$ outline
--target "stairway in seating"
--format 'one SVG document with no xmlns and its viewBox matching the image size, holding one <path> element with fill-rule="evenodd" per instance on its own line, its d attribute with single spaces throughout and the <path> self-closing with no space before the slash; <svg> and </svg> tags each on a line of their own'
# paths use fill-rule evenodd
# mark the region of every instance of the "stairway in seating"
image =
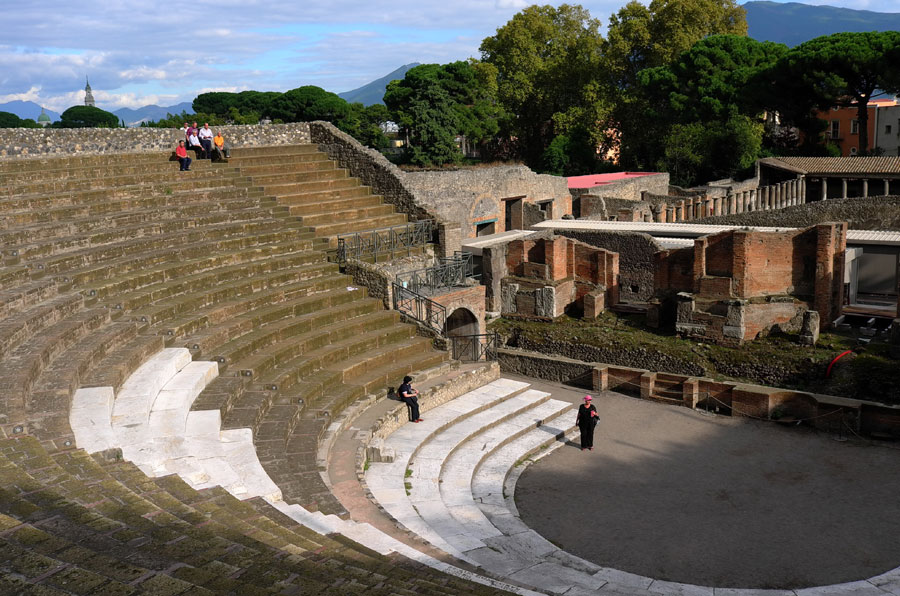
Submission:
<svg viewBox="0 0 900 596">
<path fill-rule="evenodd" d="M 73 439 L 67 416 L 72 393 L 79 387 L 108 386 L 116 389 L 144 360 L 166 346 L 188 348 L 194 360 L 216 360 L 221 374 L 196 401 L 196 408 L 220 410 L 224 428 L 252 428 L 266 470 L 284 486 L 285 499 L 328 512 L 343 513 L 323 483 L 315 464 L 317 440 L 332 418 L 351 401 L 399 381 L 404 374 L 437 365 L 448 358 L 374 299 L 326 260 L 329 227 L 311 225 L 264 191 L 235 165 L 197 160 L 192 172 L 180 172 L 167 153 L 0 160 L 0 239 L 3 249 L 0 271 L 0 427 L 5 436 L 33 435 L 51 449 L 71 447 Z M 311 147 L 235 151 L 237 163 L 254 161 L 256 153 L 287 171 L 268 173 L 264 187 L 301 188 L 307 200 L 337 209 L 337 200 L 374 201 L 367 189 L 350 190 L 346 173 L 333 167 Z M 366 223 L 348 222 L 356 229 L 404 220 L 402 215 L 362 217 Z M 317 168 L 306 173 L 307 161 Z M 274 182 L 283 173 L 284 184 Z"/>
<path fill-rule="evenodd" d="M 236 149 L 229 163 L 235 166 L 267 195 L 274 197 L 304 224 L 311 227 L 317 237 L 331 238 L 335 235 L 387 227 L 407 223 L 406 215 L 395 213 L 392 205 L 384 203 L 382 197 L 372 194 L 370 188 L 363 185 L 345 169 L 339 167 L 314 145 L 291 145 L 270 147 Z"/>
</svg>

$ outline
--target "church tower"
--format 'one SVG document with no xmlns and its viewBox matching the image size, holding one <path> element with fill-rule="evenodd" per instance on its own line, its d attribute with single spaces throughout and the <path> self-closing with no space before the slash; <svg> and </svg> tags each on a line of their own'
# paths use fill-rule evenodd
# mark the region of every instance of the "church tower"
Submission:
<svg viewBox="0 0 900 596">
<path fill-rule="evenodd" d="M 94 99 L 92 93 L 92 91 L 88 80 L 86 76 L 85 98 L 84 102 L 86 106 L 90 106 L 94 107 L 95 105 Z"/>
</svg>

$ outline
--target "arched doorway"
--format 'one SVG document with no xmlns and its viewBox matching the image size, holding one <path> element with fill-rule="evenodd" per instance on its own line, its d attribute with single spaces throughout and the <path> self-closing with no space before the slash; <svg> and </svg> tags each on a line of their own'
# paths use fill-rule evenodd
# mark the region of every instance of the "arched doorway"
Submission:
<svg viewBox="0 0 900 596">
<path fill-rule="evenodd" d="M 446 332 L 451 341 L 453 359 L 461 360 L 477 360 L 480 354 L 479 345 L 479 338 L 475 337 L 479 332 L 479 323 L 477 318 L 468 308 L 457 308 L 446 318 Z"/>
</svg>

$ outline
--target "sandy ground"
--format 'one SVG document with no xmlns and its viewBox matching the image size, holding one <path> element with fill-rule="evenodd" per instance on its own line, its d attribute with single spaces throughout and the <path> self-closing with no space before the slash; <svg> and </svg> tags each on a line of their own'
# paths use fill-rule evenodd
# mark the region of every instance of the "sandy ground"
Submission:
<svg viewBox="0 0 900 596">
<path fill-rule="evenodd" d="M 601 565 L 661 579 L 718 587 L 798 588 L 864 579 L 900 566 L 900 449 L 867 445 L 857 441 L 837 442 L 833 436 L 798 427 L 719 417 L 613 394 L 593 395 L 601 416 L 592 453 L 569 444 L 530 466 L 518 482 L 515 497 L 522 519 L 538 532 L 566 550 Z M 555 398 L 579 400 L 583 392 L 529 379 L 536 388 L 552 391 Z"/>
</svg>

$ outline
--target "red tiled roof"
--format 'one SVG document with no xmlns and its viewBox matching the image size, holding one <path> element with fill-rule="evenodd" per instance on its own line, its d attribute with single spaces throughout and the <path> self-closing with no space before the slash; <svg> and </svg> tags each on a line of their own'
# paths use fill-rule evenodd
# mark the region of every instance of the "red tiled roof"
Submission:
<svg viewBox="0 0 900 596">
<path fill-rule="evenodd" d="M 900 174 L 900 157 L 779 157 L 760 160 L 763 164 L 796 172 L 812 175 L 843 174 Z"/>
<path fill-rule="evenodd" d="M 588 188 L 605 185 L 627 179 L 657 174 L 657 172 L 614 172 L 616 173 L 597 174 L 567 177 L 568 188 Z"/>
</svg>

